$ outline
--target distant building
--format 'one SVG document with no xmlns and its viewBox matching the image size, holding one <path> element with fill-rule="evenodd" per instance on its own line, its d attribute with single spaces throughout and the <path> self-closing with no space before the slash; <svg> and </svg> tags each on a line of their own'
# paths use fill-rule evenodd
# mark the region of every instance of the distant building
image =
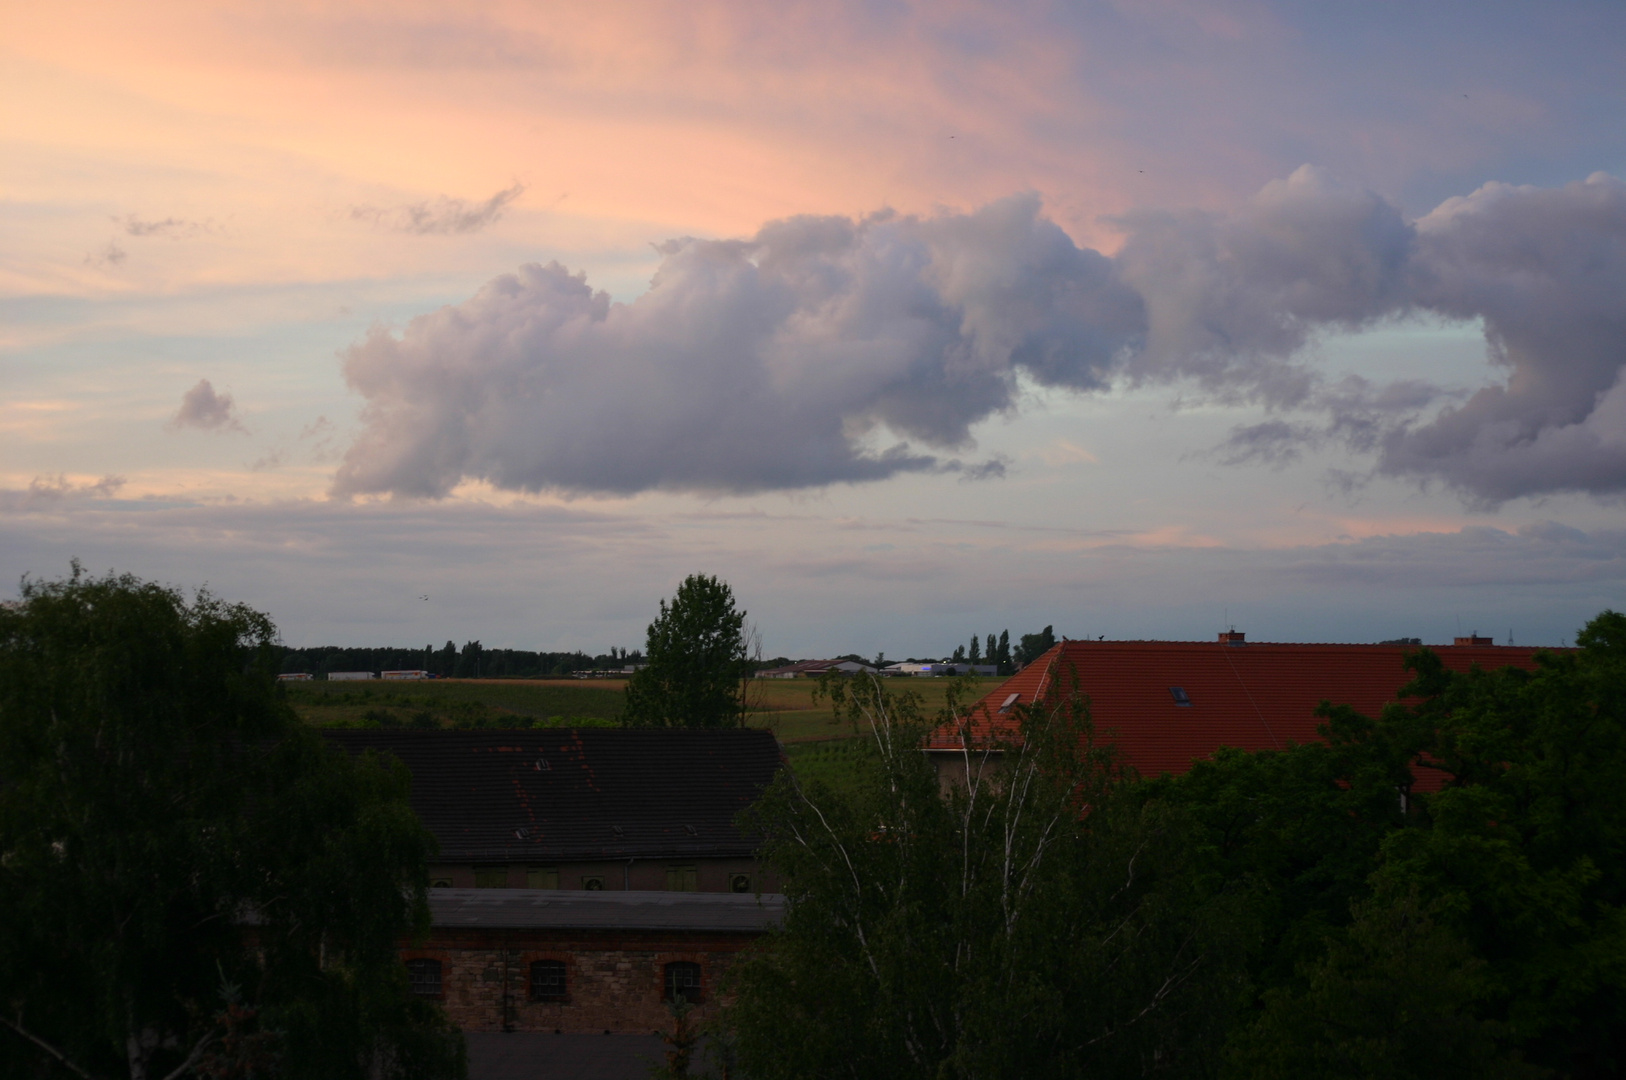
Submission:
<svg viewBox="0 0 1626 1080">
<path fill-rule="evenodd" d="M 1227 631 L 1215 642 L 1122 641 L 1063 641 L 984 697 L 972 710 L 972 739 L 1013 735 L 1015 708 L 1054 695 L 1085 694 L 1097 739 L 1114 743 L 1140 775 L 1181 774 L 1223 746 L 1255 751 L 1319 741 L 1317 709 L 1322 701 L 1346 705 L 1374 718 L 1413 677 L 1403 662 L 1417 647 L 1403 644 L 1359 645 L 1248 643 L 1243 632 Z M 1489 638 L 1475 637 L 1432 648 L 1448 669 L 1534 667 L 1537 648 L 1492 645 Z M 960 732 L 946 726 L 934 731 L 926 744 L 946 782 L 965 764 Z M 1442 780 L 1436 771 L 1418 769 L 1419 790 L 1437 789 Z"/>
<path fill-rule="evenodd" d="M 430 671 L 417 669 L 409 669 L 405 670 L 388 670 L 380 673 L 380 679 L 388 681 L 409 681 L 426 680 L 432 677 Z"/>
<path fill-rule="evenodd" d="M 998 665 L 985 665 L 962 662 L 901 662 L 884 667 L 880 674 L 896 676 L 916 676 L 925 677 L 963 675 L 994 676 L 998 674 Z"/>
<path fill-rule="evenodd" d="M 756 678 L 783 679 L 806 677 L 818 677 L 831 672 L 849 675 L 876 672 L 875 667 L 851 660 L 810 660 L 771 669 L 760 670 L 755 673 Z"/>
<path fill-rule="evenodd" d="M 375 679 L 375 674 L 369 671 L 358 671 L 354 672 L 329 672 L 326 677 L 328 681 L 362 681 Z"/>
<path fill-rule="evenodd" d="M 297 673 L 282 673 L 277 676 L 277 681 L 310 681 L 313 677 L 311 673 L 299 672 Z"/>
</svg>

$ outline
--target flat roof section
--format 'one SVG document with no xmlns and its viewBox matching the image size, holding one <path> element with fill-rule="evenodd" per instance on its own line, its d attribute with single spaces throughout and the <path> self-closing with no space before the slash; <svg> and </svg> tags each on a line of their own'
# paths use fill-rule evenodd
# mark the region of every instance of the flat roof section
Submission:
<svg viewBox="0 0 1626 1080">
<path fill-rule="evenodd" d="M 504 889 L 432 889 L 428 894 L 434 928 L 566 929 L 598 929 L 759 933 L 775 928 L 783 917 L 784 895 L 648 891 L 603 891 Z"/>
</svg>

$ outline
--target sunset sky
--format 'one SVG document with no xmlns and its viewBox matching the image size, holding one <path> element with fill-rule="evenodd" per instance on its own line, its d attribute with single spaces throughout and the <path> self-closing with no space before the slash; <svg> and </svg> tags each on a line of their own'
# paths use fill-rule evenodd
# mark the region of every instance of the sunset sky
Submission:
<svg viewBox="0 0 1626 1080">
<path fill-rule="evenodd" d="M 1356 641 L 1477 633 L 1559 645 L 1596 611 L 1626 602 L 1626 4 L 1460 2 L 817 3 L 86 3 L 8 4 L 0 35 L 0 577 L 59 577 L 70 561 L 217 592 L 271 612 L 289 645 L 462 643 L 537 649 L 639 647 L 657 601 L 691 571 L 728 579 L 773 655 L 944 654 L 976 632 L 1206 640 L 1231 623 L 1255 640 Z"/>
</svg>

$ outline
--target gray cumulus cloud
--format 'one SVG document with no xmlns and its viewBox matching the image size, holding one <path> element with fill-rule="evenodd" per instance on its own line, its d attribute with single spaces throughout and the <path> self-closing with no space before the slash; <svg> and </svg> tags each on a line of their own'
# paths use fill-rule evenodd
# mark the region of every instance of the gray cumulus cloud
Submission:
<svg viewBox="0 0 1626 1080">
<path fill-rule="evenodd" d="M 191 427 L 203 430 L 226 431 L 231 430 L 241 432 L 245 430 L 236 415 L 234 401 L 230 393 L 217 393 L 208 379 L 202 379 L 184 394 L 180 406 L 167 425 L 172 430 Z"/>
<path fill-rule="evenodd" d="M 500 218 L 508 206 L 525 191 L 525 187 L 517 182 L 482 201 L 472 201 L 444 196 L 398 207 L 353 206 L 350 211 L 351 220 L 366 221 L 391 230 L 421 235 L 453 235 L 479 232 Z"/>
<path fill-rule="evenodd" d="M 1490 184 L 1413 222 L 1390 202 L 1305 166 L 1229 213 L 1144 211 L 1120 219 L 1127 241 L 1113 257 L 1074 244 L 1030 195 L 1010 197 L 968 214 L 801 217 L 770 223 L 748 240 L 670 240 L 649 292 L 622 305 L 555 263 L 497 277 L 469 301 L 416 318 L 398 335 L 379 329 L 347 352 L 345 376 L 366 401 L 363 432 L 341 462 L 334 493 L 441 497 L 467 478 L 509 489 L 628 493 L 649 489 L 740 492 L 868 481 L 925 469 L 997 477 L 1000 463 L 967 464 L 941 454 L 971 450 L 976 422 L 1015 409 L 1018 380 L 1083 392 L 1107 392 L 1115 383 L 1190 384 L 1211 401 L 1265 404 L 1274 418 L 1236 432 L 1220 450 L 1222 461 L 1286 463 L 1306 447 L 1336 442 L 1370 458 L 1377 473 L 1445 483 L 1474 503 L 1566 490 L 1606 494 L 1626 490 L 1626 391 L 1616 388 L 1626 360 L 1626 184 L 1602 174 L 1553 190 Z M 1435 384 L 1421 363 L 1414 377 L 1381 386 L 1355 376 L 1332 382 L 1300 358 L 1314 337 L 1410 316 L 1480 321 L 1507 381 L 1466 397 Z"/>
<path fill-rule="evenodd" d="M 810 216 L 772 223 L 748 241 L 669 241 L 651 290 L 631 303 L 617 304 L 559 265 L 531 265 L 492 281 L 471 300 L 415 319 L 399 337 L 377 329 L 345 358 L 346 377 L 368 400 L 364 431 L 340 465 L 335 492 L 440 496 L 469 476 L 509 489 L 628 493 L 653 488 L 710 491 L 782 489 L 881 479 L 901 472 L 969 468 L 893 440 L 901 437 L 939 451 L 968 448 L 972 423 L 1013 405 L 1018 366 L 1046 385 L 1101 388 L 1143 323 L 1140 300 L 1116 279 L 1108 258 L 1076 247 L 1061 229 L 1040 217 L 1038 199 L 1023 195 L 970 214 L 923 219 L 883 214 L 860 220 Z M 974 475 L 997 473 L 998 464 L 969 466 Z"/>
</svg>

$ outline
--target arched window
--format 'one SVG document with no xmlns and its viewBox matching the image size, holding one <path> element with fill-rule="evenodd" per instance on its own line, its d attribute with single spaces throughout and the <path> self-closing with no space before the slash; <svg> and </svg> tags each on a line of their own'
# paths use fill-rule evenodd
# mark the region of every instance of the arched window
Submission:
<svg viewBox="0 0 1626 1080">
<path fill-rule="evenodd" d="M 416 996 L 438 998 L 442 996 L 442 966 L 440 960 L 427 958 L 417 958 L 406 961 L 412 991 Z"/>
<path fill-rule="evenodd" d="M 566 966 L 563 962 L 555 960 L 541 960 L 530 963 L 530 1000 L 543 1002 L 548 1001 L 562 1001 L 566 999 Z"/>
<path fill-rule="evenodd" d="M 675 1003 L 680 997 L 692 1004 L 699 1004 L 701 1000 L 701 969 L 699 963 L 681 961 L 665 964 L 665 1000 Z"/>
</svg>

